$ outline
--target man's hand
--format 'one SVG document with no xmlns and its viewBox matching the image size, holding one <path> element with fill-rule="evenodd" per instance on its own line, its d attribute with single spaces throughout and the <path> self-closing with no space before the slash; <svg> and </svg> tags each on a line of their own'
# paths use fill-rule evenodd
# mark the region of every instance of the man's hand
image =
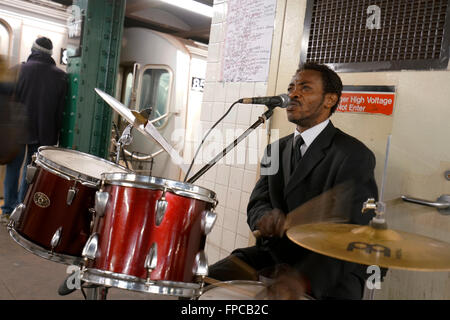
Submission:
<svg viewBox="0 0 450 320">
<path fill-rule="evenodd" d="M 273 282 L 267 289 L 267 299 L 272 300 L 297 300 L 304 299 L 308 286 L 306 279 L 294 269 L 285 266 L 278 269 L 277 274 Z"/>
<path fill-rule="evenodd" d="M 280 209 L 275 208 L 265 213 L 256 225 L 258 230 L 260 231 L 261 236 L 268 237 L 282 237 L 285 231 L 284 226 L 285 220 L 286 218 L 284 213 Z"/>
</svg>

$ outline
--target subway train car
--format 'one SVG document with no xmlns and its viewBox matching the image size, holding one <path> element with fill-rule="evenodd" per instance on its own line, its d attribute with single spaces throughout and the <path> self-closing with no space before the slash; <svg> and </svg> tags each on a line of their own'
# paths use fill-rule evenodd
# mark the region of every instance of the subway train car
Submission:
<svg viewBox="0 0 450 320">
<path fill-rule="evenodd" d="M 148 29 L 134 27 L 124 29 L 121 52 L 121 61 L 117 84 L 116 97 L 120 100 L 129 108 L 140 112 L 147 110 L 146 115 L 164 138 L 181 154 L 184 148 L 184 140 L 186 133 L 193 131 L 193 123 L 199 122 L 201 104 L 203 93 L 203 85 L 206 69 L 207 45 L 189 40 L 183 39 Z M 133 142 L 124 148 L 126 158 L 130 160 L 133 170 L 141 174 L 179 180 L 181 173 L 179 167 L 172 163 L 167 153 L 151 138 L 136 130 L 132 130 Z M 117 138 L 117 133 L 121 134 L 128 124 L 121 120 L 116 113 L 113 118 L 119 129 L 113 133 L 112 138 Z M 114 153 L 114 142 L 111 149 Z"/>
</svg>

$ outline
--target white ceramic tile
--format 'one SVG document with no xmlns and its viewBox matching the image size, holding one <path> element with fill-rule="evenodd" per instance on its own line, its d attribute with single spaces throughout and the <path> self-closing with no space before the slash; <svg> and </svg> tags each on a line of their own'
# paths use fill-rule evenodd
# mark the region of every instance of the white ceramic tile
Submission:
<svg viewBox="0 0 450 320">
<path fill-rule="evenodd" d="M 257 149 L 249 148 L 247 150 L 246 157 L 245 170 L 248 170 L 256 172 L 259 164 L 258 153 Z"/>
<path fill-rule="evenodd" d="M 212 188 L 214 188 L 215 178 L 216 180 L 217 167 L 215 166 L 213 166 L 204 174 L 205 180 L 212 183 Z"/>
<path fill-rule="evenodd" d="M 250 193 L 248 192 L 242 192 L 241 195 L 239 211 L 242 214 L 246 214 L 247 210 L 247 206 L 250 198 Z"/>
<path fill-rule="evenodd" d="M 247 150 L 242 141 L 234 150 L 235 152 L 235 166 L 243 170 L 245 169 L 246 153 Z"/>
<path fill-rule="evenodd" d="M 239 168 L 233 167 L 231 167 L 230 170 L 230 176 L 229 183 L 229 187 L 236 189 L 241 190 L 242 185 L 243 181 L 244 170 Z"/>
<path fill-rule="evenodd" d="M 215 86 L 213 82 L 206 82 L 205 85 L 202 100 L 203 98 L 203 102 L 213 102 L 214 100 L 214 92 Z"/>
<path fill-rule="evenodd" d="M 256 172 L 252 171 L 245 170 L 244 173 L 244 180 L 242 188 L 243 191 L 251 193 L 256 183 Z"/>
<path fill-rule="evenodd" d="M 221 248 L 229 252 L 233 251 L 235 248 L 236 233 L 232 231 L 225 229 L 223 229 L 222 235 L 222 239 Z"/>
<path fill-rule="evenodd" d="M 234 210 L 227 208 L 225 210 L 224 224 L 223 222 L 223 228 L 231 231 L 236 232 L 237 225 L 238 221 L 238 212 Z"/>
<path fill-rule="evenodd" d="M 215 44 L 210 44 L 208 47 L 208 53 L 207 62 L 218 62 L 220 57 L 220 51 L 221 45 L 218 43 L 213 43 Z"/>
<path fill-rule="evenodd" d="M 225 84 L 224 82 L 216 82 L 215 85 L 215 96 L 214 101 L 219 102 L 225 102 L 226 89 Z M 223 110 L 224 108 L 224 104 L 222 108 Z M 223 115 L 223 112 L 222 113 Z"/>
<path fill-rule="evenodd" d="M 246 237 L 239 234 L 236 236 L 235 247 L 238 248 L 245 248 L 249 246 L 248 243 L 249 241 L 248 236 Z"/>
<path fill-rule="evenodd" d="M 220 185 L 226 188 L 228 188 L 230 173 L 230 169 L 232 169 L 228 166 L 223 164 L 219 164 L 218 167 L 216 177 L 216 184 Z M 225 199 L 226 199 L 225 197 L 224 201 L 225 203 Z"/>
<path fill-rule="evenodd" d="M 238 215 L 237 233 L 240 235 L 248 237 L 250 230 L 250 229 L 247 222 L 247 215 L 241 214 Z"/>
<path fill-rule="evenodd" d="M 207 65 L 206 78 L 209 81 L 213 82 L 218 80 L 218 76 L 219 64 L 216 62 L 208 62 Z M 214 89 L 215 86 L 211 86 L 213 91 Z M 210 100 L 213 101 L 214 101 L 214 99 Z M 206 85 L 205 88 L 206 90 Z M 214 93 L 213 96 L 214 98 Z"/>
<path fill-rule="evenodd" d="M 215 211 L 217 215 L 217 216 L 215 224 L 213 228 L 216 226 L 223 226 L 225 211 L 225 209 L 224 204 L 223 206 L 221 202 L 218 203 L 220 204 L 216 207 Z"/>
<path fill-rule="evenodd" d="M 229 256 L 231 251 L 228 251 L 222 248 L 220 250 L 220 260 L 221 260 Z"/>
<path fill-rule="evenodd" d="M 212 107 L 211 120 L 214 123 L 220 119 L 224 113 L 224 108 L 225 104 L 222 102 L 214 102 L 213 106 Z"/>
<path fill-rule="evenodd" d="M 236 123 L 239 125 L 246 125 L 247 127 L 251 124 L 250 122 L 254 123 L 254 122 L 259 119 L 252 119 L 252 106 L 247 104 L 238 104 L 237 106 L 238 110 L 238 114 Z"/>
<path fill-rule="evenodd" d="M 254 96 L 255 82 L 242 82 L 240 86 L 240 98 L 249 98 Z"/>
<path fill-rule="evenodd" d="M 209 42 L 210 44 L 217 43 L 223 41 L 223 27 L 224 23 L 215 23 L 217 24 L 212 24 L 210 30 L 210 37 Z"/>
<path fill-rule="evenodd" d="M 240 200 L 241 191 L 233 188 L 228 188 L 227 199 L 227 203 L 225 204 L 225 208 L 228 208 L 237 211 L 239 210 Z"/>
<path fill-rule="evenodd" d="M 208 244 L 207 242 L 207 246 L 206 250 L 205 250 L 208 262 L 208 265 L 211 265 L 218 261 L 220 258 L 220 249 L 219 247 L 212 244 Z"/>
<path fill-rule="evenodd" d="M 210 243 L 220 247 L 222 242 L 222 239 L 223 227 L 219 226 L 214 226 L 212 230 L 207 236 L 207 241 L 211 242 Z"/>
<path fill-rule="evenodd" d="M 213 15 L 211 23 L 213 24 L 218 23 L 224 22 L 226 18 L 227 8 L 226 4 L 224 3 L 215 3 L 213 7 Z"/>
<path fill-rule="evenodd" d="M 255 83 L 255 87 L 254 96 L 256 97 L 263 96 L 267 96 L 267 83 L 263 82 L 257 82 Z"/>
<path fill-rule="evenodd" d="M 237 120 L 237 115 L 239 111 L 238 106 L 240 105 L 238 104 L 233 107 L 228 114 L 223 120 L 224 123 L 231 124 L 235 124 Z M 231 106 L 231 103 L 229 106 L 229 103 L 225 103 L 224 109 L 224 113 L 228 111 Z"/>
<path fill-rule="evenodd" d="M 219 184 L 218 185 L 216 180 L 215 190 L 214 191 L 216 192 L 218 201 L 222 206 L 226 207 L 227 200 L 228 188 L 227 186 L 223 186 Z M 220 171 L 219 169 L 219 173 L 220 175 Z"/>
<path fill-rule="evenodd" d="M 233 103 L 239 99 L 241 98 L 239 97 L 240 91 L 240 83 L 238 82 L 229 82 L 225 84 L 226 90 L 226 92 L 225 101 L 230 104 Z"/>
<path fill-rule="evenodd" d="M 201 121 L 211 121 L 211 116 L 212 112 L 213 104 L 212 102 L 203 102 L 202 104 L 200 118 Z"/>
</svg>

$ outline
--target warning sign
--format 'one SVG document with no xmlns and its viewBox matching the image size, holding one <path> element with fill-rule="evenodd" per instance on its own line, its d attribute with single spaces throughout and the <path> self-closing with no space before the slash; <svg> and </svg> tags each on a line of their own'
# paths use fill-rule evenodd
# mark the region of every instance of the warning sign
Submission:
<svg viewBox="0 0 450 320">
<path fill-rule="evenodd" d="M 392 115 L 395 97 L 395 86 L 344 86 L 339 105 L 337 109 L 338 112 L 367 113 L 377 114 Z"/>
</svg>

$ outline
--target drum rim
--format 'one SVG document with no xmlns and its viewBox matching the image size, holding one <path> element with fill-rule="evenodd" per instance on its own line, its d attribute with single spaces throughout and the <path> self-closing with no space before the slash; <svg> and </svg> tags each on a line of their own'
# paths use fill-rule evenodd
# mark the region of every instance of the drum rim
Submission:
<svg viewBox="0 0 450 320">
<path fill-rule="evenodd" d="M 107 184 L 132 187 L 155 189 L 162 190 L 166 189 L 174 194 L 187 197 L 201 200 L 212 203 L 215 205 L 217 204 L 216 193 L 203 187 L 193 185 L 189 183 L 181 182 L 164 178 L 150 176 L 140 175 L 133 173 L 102 173 L 101 175 L 103 183 Z"/>
<path fill-rule="evenodd" d="M 263 287 L 267 287 L 266 284 L 260 281 L 250 280 L 228 280 L 226 281 L 220 281 L 217 283 L 224 284 L 250 284 L 255 285 L 255 284 L 263 286 Z M 224 289 L 224 288 L 220 286 L 215 286 L 213 282 L 212 284 L 202 289 L 198 298 L 200 300 L 203 295 L 212 290 L 217 289 Z"/>
<path fill-rule="evenodd" d="M 74 256 L 58 253 L 52 252 L 42 247 L 27 239 L 23 236 L 12 226 L 8 225 L 7 229 L 9 234 L 14 241 L 28 251 L 40 257 L 54 262 L 61 263 L 69 265 L 76 265 L 80 264 L 83 260 L 81 256 Z"/>
<path fill-rule="evenodd" d="M 197 296 L 200 289 L 200 284 L 161 280 L 153 281 L 149 284 L 146 284 L 144 279 L 137 277 L 95 268 L 84 268 L 82 271 L 81 279 L 88 283 L 94 283 L 99 285 L 103 285 L 140 292 L 167 295 L 185 297 L 193 297 Z"/>
<path fill-rule="evenodd" d="M 50 150 L 75 154 L 81 154 L 86 157 L 104 163 L 108 163 L 108 164 L 118 168 L 124 170 L 129 173 L 131 170 L 114 163 L 102 158 L 86 153 L 76 150 L 61 148 L 50 146 L 41 146 L 36 153 L 36 163 L 45 166 L 79 180 L 93 183 L 97 185 L 101 182 L 102 178 L 96 178 L 87 174 L 79 172 L 57 163 L 45 157 L 42 153 L 43 151 Z"/>
</svg>

